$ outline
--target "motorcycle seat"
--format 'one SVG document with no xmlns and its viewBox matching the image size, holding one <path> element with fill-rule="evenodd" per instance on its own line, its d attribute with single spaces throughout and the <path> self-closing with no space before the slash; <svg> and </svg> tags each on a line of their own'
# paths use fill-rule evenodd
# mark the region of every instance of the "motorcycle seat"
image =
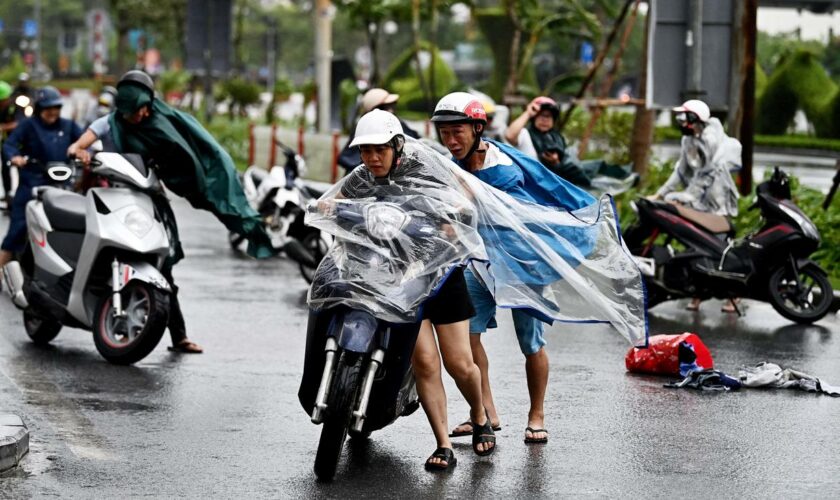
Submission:
<svg viewBox="0 0 840 500">
<path fill-rule="evenodd" d="M 675 205 L 680 216 L 702 227 L 715 234 L 734 234 L 734 228 L 728 218 L 714 214 L 700 211 L 680 205 Z"/>
<path fill-rule="evenodd" d="M 86 227 L 85 216 L 86 218 L 85 197 L 79 194 L 59 189 L 52 188 L 43 191 L 42 198 L 45 213 L 50 223 L 55 230 L 60 230 L 74 232 L 85 232 Z"/>
</svg>

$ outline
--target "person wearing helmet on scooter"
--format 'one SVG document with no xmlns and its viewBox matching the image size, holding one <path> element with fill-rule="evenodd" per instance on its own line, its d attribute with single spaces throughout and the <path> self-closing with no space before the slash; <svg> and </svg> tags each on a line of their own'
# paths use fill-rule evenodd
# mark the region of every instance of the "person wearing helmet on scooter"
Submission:
<svg viewBox="0 0 840 500">
<path fill-rule="evenodd" d="M 548 171 L 535 161 L 509 146 L 481 137 L 486 121 L 486 113 L 480 102 L 471 94 L 456 91 L 444 97 L 437 104 L 432 119 L 442 142 L 460 167 L 472 173 L 482 181 L 522 201 L 569 210 L 579 209 L 595 202 L 591 196 Z M 515 308 L 511 311 L 520 348 L 526 360 L 526 372 L 531 402 L 525 436 L 525 443 L 546 443 L 549 435 L 544 427 L 544 399 L 548 381 L 549 363 L 544 340 L 544 323 L 525 309 Z M 490 328 L 495 328 L 496 303 L 493 295 L 475 273 L 468 269 L 465 277 L 477 314 L 470 322 L 470 340 L 473 356 L 482 373 L 482 390 L 484 402 L 494 426 L 498 428 L 499 420 L 488 378 L 488 360 L 480 336 Z M 471 423 L 467 421 L 453 430 L 453 437 L 471 434 Z"/>
<path fill-rule="evenodd" d="M 33 188 L 45 184 L 47 180 L 44 173 L 34 163 L 45 165 L 50 161 L 65 161 L 67 146 L 81 136 L 81 129 L 72 121 L 60 117 L 62 98 L 59 92 L 54 87 L 46 86 L 37 90 L 34 105 L 34 117 L 21 121 L 3 144 L 3 158 L 19 169 L 19 185 L 12 202 L 9 227 L 0 251 L 0 269 L 16 255 L 23 251 L 26 244 L 26 230 L 25 207 L 32 197 Z"/>
<path fill-rule="evenodd" d="M 390 93 L 384 89 L 380 88 L 372 88 L 363 95 L 359 108 L 360 116 L 364 115 L 375 109 L 386 111 L 394 114 L 399 95 Z M 355 128 L 351 132 L 347 143 L 340 154 L 338 160 L 339 165 L 344 168 L 346 173 L 350 172 L 358 166 L 361 162 L 359 152 L 357 148 L 351 146 L 356 133 Z M 403 120 L 399 119 L 403 131 L 406 136 L 417 139 L 421 136 L 418 133 L 409 127 Z"/>
<path fill-rule="evenodd" d="M 649 199 L 681 204 L 693 209 L 726 217 L 737 217 L 739 193 L 730 172 L 739 168 L 741 157 L 741 145 L 738 140 L 727 136 L 720 121 L 711 115 L 710 107 L 701 100 L 691 99 L 672 109 L 676 114 L 676 123 L 682 134 L 680 155 L 668 180 Z M 688 304 L 687 309 L 694 311 L 699 309 L 700 300 L 695 298 Z M 735 306 L 731 300 L 722 307 L 722 312 L 736 312 Z M 683 191 L 676 191 L 682 185 Z"/>
<path fill-rule="evenodd" d="M 633 174 L 629 165 L 623 166 L 610 164 L 602 160 L 589 160 L 581 162 L 574 154 L 570 154 L 565 138 L 555 128 L 560 112 L 558 104 L 551 98 L 544 96 L 538 96 L 531 101 L 520 116 L 509 126 L 505 133 L 505 139 L 526 154 L 538 159 L 551 171 L 576 185 L 589 190 L 593 189 L 592 179 L 596 177 L 607 177 L 623 180 L 632 176 L 637 179 L 637 175 Z"/>
<path fill-rule="evenodd" d="M 231 157 L 193 117 L 169 106 L 155 97 L 154 84 L 150 76 L 140 70 L 131 70 L 122 76 L 117 85 L 117 93 L 114 112 L 94 122 L 79 141 L 72 145 L 70 152 L 80 155 L 98 139 L 107 138 L 116 152 L 138 154 L 147 162 L 157 165 L 157 174 L 169 190 L 187 199 L 194 207 L 210 211 L 231 231 L 244 235 L 249 241 L 248 254 L 261 259 L 275 254 L 259 215 L 250 206 L 243 192 Z M 173 288 L 169 327 L 173 345 L 170 349 L 177 352 L 200 353 L 202 348 L 187 338 L 185 325 L 172 275 L 172 267 L 184 257 L 173 212 L 165 199 L 155 200 L 170 233 L 170 257 L 166 260 L 163 271 Z"/>
<path fill-rule="evenodd" d="M 12 96 L 12 88 L 6 81 L 0 81 L 0 148 L 6 139 L 17 126 L 16 109 Z M 3 191 L 0 200 L 3 204 L 2 209 L 6 211 L 10 210 L 12 189 L 11 182 L 11 167 L 2 155 L 2 149 L 0 149 L 0 170 L 2 171 L 2 181 Z"/>
<path fill-rule="evenodd" d="M 447 430 L 447 403 L 441 375 L 441 357 L 448 373 L 452 376 L 470 407 L 471 422 L 475 422 L 474 450 L 479 456 L 494 452 L 495 438 L 482 399 L 481 376 L 478 366 L 474 363 L 469 340 L 469 320 L 475 313 L 465 281 L 463 267 L 457 267 L 450 274 L 436 295 L 425 302 L 423 308 L 423 319 L 412 359 L 419 397 L 436 439 L 438 447 L 426 462 L 425 467 L 430 470 L 448 469 L 457 464 Z M 416 180 L 428 187 L 442 182 L 424 171 L 424 166 L 416 161 L 409 161 L 403 151 L 405 139 L 400 121 L 392 113 L 375 109 L 361 117 L 356 129 L 356 134 L 350 146 L 359 149 L 363 168 L 357 168 L 348 174 L 340 190 L 340 197 L 349 199 L 375 197 L 383 184 L 395 183 L 410 188 Z M 324 212 L 331 212 L 333 208 L 329 202 L 320 202 L 319 209 Z"/>
</svg>

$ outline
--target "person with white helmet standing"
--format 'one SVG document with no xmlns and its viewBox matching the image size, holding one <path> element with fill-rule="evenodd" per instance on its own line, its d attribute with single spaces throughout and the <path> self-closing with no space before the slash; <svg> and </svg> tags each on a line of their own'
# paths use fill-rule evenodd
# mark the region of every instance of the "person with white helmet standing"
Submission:
<svg viewBox="0 0 840 500">
<path fill-rule="evenodd" d="M 697 210 L 727 217 L 737 216 L 739 194 L 730 171 L 739 167 L 741 158 L 741 145 L 738 140 L 727 136 L 720 121 L 711 115 L 709 106 L 701 100 L 688 100 L 672 110 L 677 113 L 676 122 L 682 134 L 680 155 L 668 180 L 649 198 L 654 200 L 663 199 L 668 202 L 681 204 Z M 700 299 L 693 299 L 686 309 L 698 311 Z M 730 302 L 721 309 L 725 312 L 735 312 L 735 306 Z M 682 191 L 677 190 L 680 186 L 684 187 Z"/>
<path fill-rule="evenodd" d="M 477 455 L 490 455 L 495 449 L 495 436 L 482 398 L 481 373 L 473 358 L 470 342 L 469 320 L 475 313 L 465 281 L 463 267 L 455 267 L 438 292 L 423 304 L 422 321 L 412 359 L 418 394 L 437 441 L 437 450 L 426 460 L 425 467 L 430 470 L 443 470 L 451 468 L 457 463 L 448 434 L 446 395 L 441 376 L 441 360 L 469 405 L 473 449 Z M 349 173 L 340 189 L 340 198 L 376 198 L 383 185 L 397 184 L 408 189 L 416 182 L 426 186 L 440 184 L 442 188 L 447 188 L 444 181 L 425 171 L 423 164 L 417 161 L 409 161 L 404 151 L 405 139 L 401 123 L 397 117 L 386 111 L 374 109 L 360 119 L 350 146 L 359 150 L 362 166 Z M 332 211 L 334 201 L 319 201 L 319 210 L 328 213 Z"/>
<path fill-rule="evenodd" d="M 523 201 L 570 210 L 579 209 L 594 203 L 594 198 L 546 169 L 510 146 L 481 137 L 487 122 L 485 109 L 474 96 L 463 92 L 455 92 L 444 97 L 438 102 L 432 118 L 442 142 L 450 152 L 458 165 L 491 186 Z M 525 443 L 547 443 L 549 434 L 545 429 L 544 401 L 548 381 L 549 363 L 544 336 L 545 323 L 524 308 L 511 308 L 512 316 L 520 348 L 526 360 L 526 374 L 530 400 L 530 406 L 525 434 Z M 470 341 L 474 357 L 482 373 L 482 389 L 484 401 L 495 428 L 499 428 L 499 419 L 489 382 L 489 362 L 480 337 L 487 329 L 496 327 L 495 314 L 497 304 L 485 280 L 469 270 L 464 274 L 477 315 L 470 322 Z M 454 429 L 451 435 L 455 437 L 472 433 L 472 424 L 467 421 Z"/>
<path fill-rule="evenodd" d="M 359 112 L 361 116 L 375 109 L 385 111 L 394 114 L 399 95 L 393 94 L 382 88 L 372 88 L 363 95 L 359 108 Z M 361 162 L 360 156 L 357 148 L 351 146 L 352 141 L 353 142 L 356 132 L 355 128 L 351 133 L 347 143 L 339 156 L 338 161 L 339 165 L 345 169 L 348 173 L 358 166 Z M 421 136 L 412 129 L 402 120 L 398 119 L 399 123 L 401 124 L 404 135 L 417 139 Z"/>
</svg>

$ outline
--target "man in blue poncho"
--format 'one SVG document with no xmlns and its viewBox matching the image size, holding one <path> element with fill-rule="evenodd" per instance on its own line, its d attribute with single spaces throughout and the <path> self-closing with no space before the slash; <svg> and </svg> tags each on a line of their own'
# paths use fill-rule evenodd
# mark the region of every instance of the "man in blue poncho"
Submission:
<svg viewBox="0 0 840 500">
<path fill-rule="evenodd" d="M 472 95 L 457 91 L 442 98 L 437 105 L 432 118 L 437 128 L 441 141 L 449 150 L 457 164 L 486 183 L 522 201 L 569 210 L 576 210 L 592 204 L 595 200 L 587 193 L 548 171 L 510 147 L 494 141 L 480 139 L 486 123 L 486 113 L 480 102 Z M 544 427 L 544 399 L 548 381 L 549 363 L 545 350 L 544 325 L 531 310 L 515 308 L 511 312 L 521 350 L 526 358 L 526 374 L 531 403 L 525 435 L 525 443 L 546 443 L 549 437 Z M 495 427 L 499 425 L 498 415 L 493 400 L 488 377 L 488 359 L 481 342 L 481 333 L 496 326 L 495 319 L 496 301 L 486 285 L 473 272 L 466 272 L 465 276 L 477 314 L 470 322 L 472 354 L 482 373 L 483 399 Z M 454 429 L 452 436 L 471 435 L 471 425 L 468 421 Z"/>
</svg>

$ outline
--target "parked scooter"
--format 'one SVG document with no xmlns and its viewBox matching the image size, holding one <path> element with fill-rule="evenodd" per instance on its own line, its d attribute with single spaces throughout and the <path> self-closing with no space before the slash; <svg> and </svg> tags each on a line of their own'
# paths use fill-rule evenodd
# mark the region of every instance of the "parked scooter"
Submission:
<svg viewBox="0 0 840 500">
<path fill-rule="evenodd" d="M 268 171 L 256 166 L 249 167 L 242 176 L 243 191 L 252 207 L 262 216 L 266 231 L 270 238 L 275 249 L 284 253 L 298 263 L 301 273 L 307 283 L 311 283 L 314 272 L 332 242 L 331 237 L 314 228 L 304 225 L 304 208 L 309 201 L 319 198 L 323 193 L 304 183 L 299 177 L 305 173 L 305 160 L 285 145 L 279 144 L 284 153 L 286 160 L 284 166 L 274 166 Z M 230 246 L 237 251 L 244 251 L 248 241 L 241 235 L 231 232 L 229 236 Z"/>
<path fill-rule="evenodd" d="M 377 201 L 360 203 L 336 201 L 335 214 L 337 223 L 352 233 L 354 241 L 338 240 L 318 270 L 309 298 L 317 297 L 324 306 L 320 311 L 311 313 L 308 327 L 305 364 L 299 395 L 300 402 L 315 424 L 323 424 L 314 467 L 316 475 L 322 479 L 331 479 L 334 475 L 346 435 L 364 437 L 415 411 L 419 405 L 410 361 L 421 323 L 393 323 L 382 319 L 387 306 L 377 301 L 364 285 L 379 286 L 384 295 L 419 295 L 418 291 L 431 292 L 436 276 L 423 272 L 430 262 L 454 248 L 439 223 L 415 210 L 411 210 L 396 203 Z M 375 246 L 357 245 L 358 241 L 374 242 Z M 413 242 L 409 248 L 404 241 Z"/>
<path fill-rule="evenodd" d="M 624 235 L 626 243 L 639 262 L 648 289 L 648 308 L 667 300 L 685 297 L 732 299 L 742 297 L 769 302 L 779 314 L 798 323 L 808 324 L 817 321 L 827 314 L 833 298 L 833 291 L 826 272 L 809 257 L 820 245 L 820 236 L 815 224 L 792 202 L 788 176 L 776 166 L 771 177 L 758 186 L 752 209 L 759 208 L 763 221 L 761 228 L 742 239 L 734 239 L 734 229 L 726 217 L 696 211 L 679 205 L 642 199 L 635 201 L 640 221 L 627 229 Z M 678 251 L 671 244 L 675 242 L 685 248 Z"/>
<path fill-rule="evenodd" d="M 169 252 L 169 240 L 162 216 L 154 200 L 164 200 L 162 188 L 154 172 L 145 167 L 140 156 L 101 152 L 91 161 L 92 173 L 108 180 L 111 187 L 96 187 L 81 195 L 55 186 L 65 185 L 75 172 L 74 165 L 50 163 L 45 167 L 53 185 L 38 187 L 26 208 L 29 242 L 21 261 L 8 264 L 4 269 L 4 276 L 16 307 L 23 310 L 24 329 L 35 344 L 47 344 L 57 336 L 63 326 L 92 330 L 96 348 L 105 359 L 115 364 L 131 364 L 145 357 L 156 347 L 167 325 L 171 287 L 160 270 Z"/>
</svg>

